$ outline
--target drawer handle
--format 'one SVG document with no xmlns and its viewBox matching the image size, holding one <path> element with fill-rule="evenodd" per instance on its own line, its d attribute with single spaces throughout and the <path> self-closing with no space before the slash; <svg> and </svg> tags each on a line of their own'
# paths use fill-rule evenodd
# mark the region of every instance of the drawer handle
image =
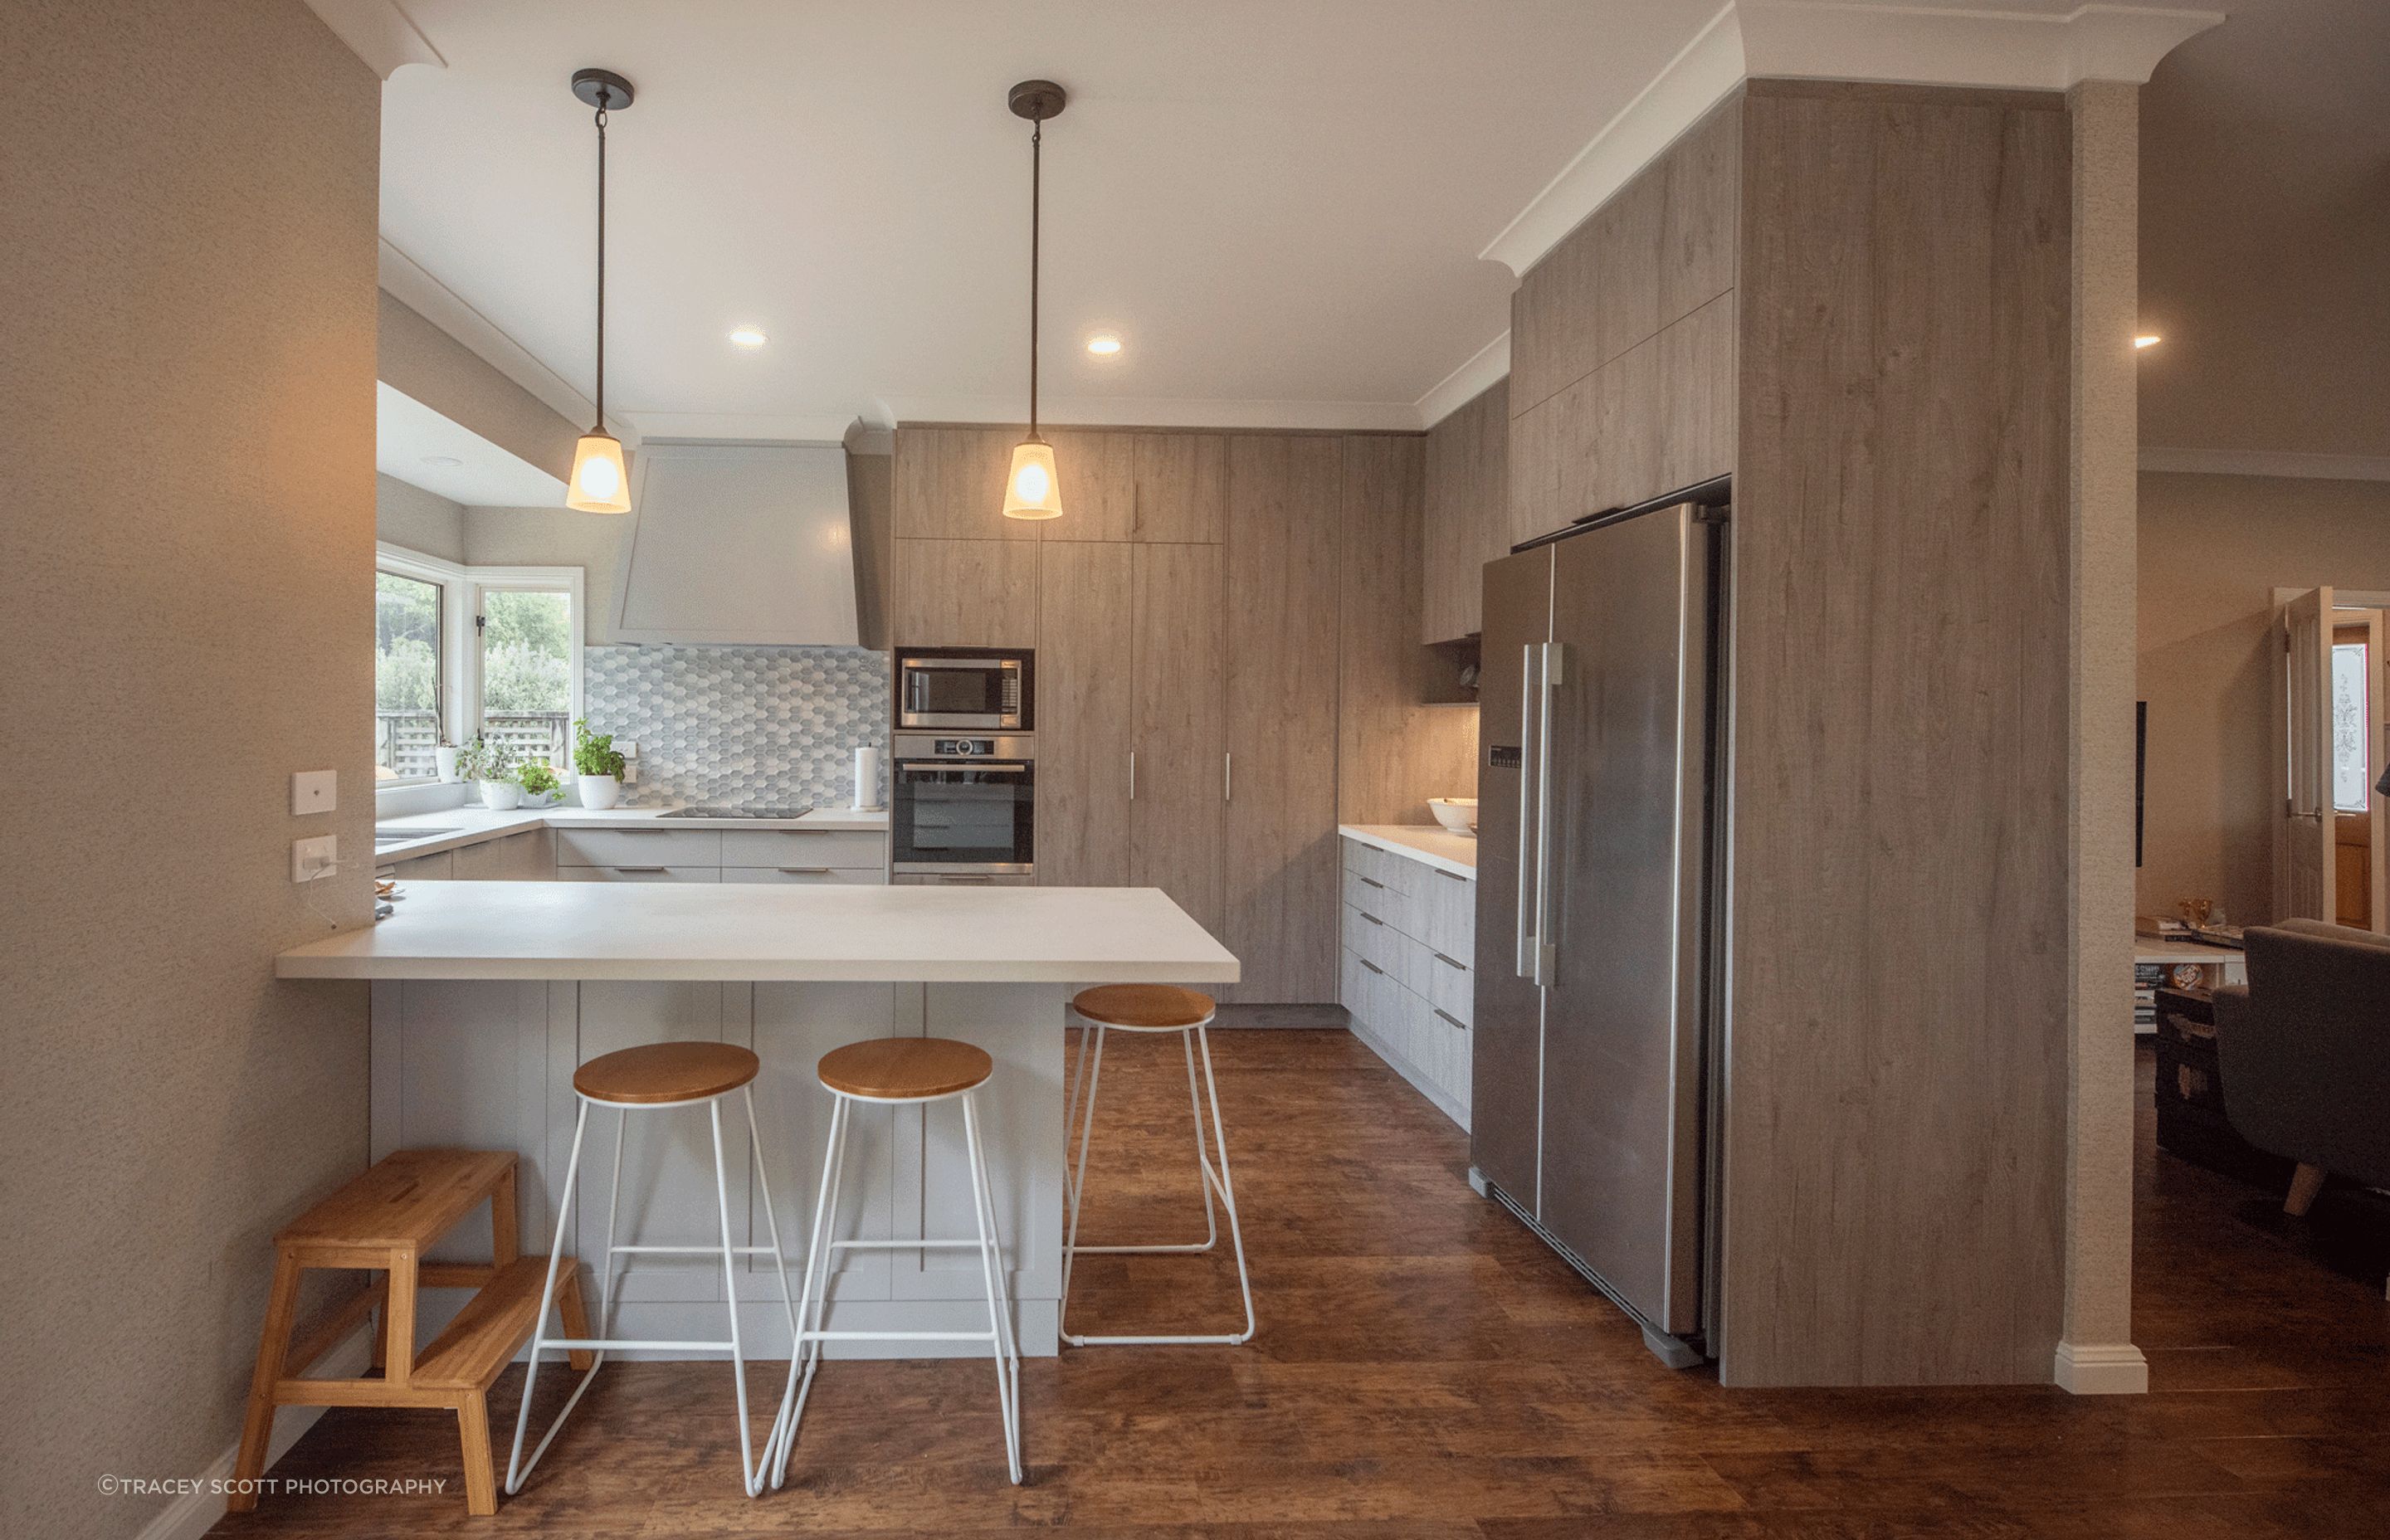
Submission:
<svg viewBox="0 0 2390 1540">
<path fill-rule="evenodd" d="M 825 866 L 781 866 L 777 868 L 780 873 L 797 875 L 828 875 L 832 869 Z"/>
<path fill-rule="evenodd" d="M 1466 882 L 1470 879 L 1458 874 L 1437 867 L 1433 869 L 1438 876 L 1459 882 Z"/>
<path fill-rule="evenodd" d="M 1455 1029 L 1464 1031 L 1468 1030 L 1465 1024 L 1439 1007 L 1431 1007 L 1434 1015 L 1441 1019 Z"/>
<path fill-rule="evenodd" d="M 668 834 L 674 831 L 657 828 L 625 828 L 608 831 L 624 835 L 643 837 Z"/>
<path fill-rule="evenodd" d="M 1365 920 L 1374 925 L 1383 926 L 1386 922 L 1364 910 L 1356 910 Z"/>
<path fill-rule="evenodd" d="M 1369 887 L 1382 890 L 1384 885 L 1375 879 L 1356 874 L 1360 881 Z"/>
<path fill-rule="evenodd" d="M 1457 970 L 1467 971 L 1467 965 L 1460 962 L 1438 951 L 1431 954 L 1437 960 Z"/>
<path fill-rule="evenodd" d="M 619 873 L 660 873 L 667 871 L 669 867 L 662 866 L 618 866 L 610 868 Z"/>
<path fill-rule="evenodd" d="M 1364 969 L 1374 974 L 1383 975 L 1383 969 L 1367 959 L 1358 959 Z"/>
</svg>

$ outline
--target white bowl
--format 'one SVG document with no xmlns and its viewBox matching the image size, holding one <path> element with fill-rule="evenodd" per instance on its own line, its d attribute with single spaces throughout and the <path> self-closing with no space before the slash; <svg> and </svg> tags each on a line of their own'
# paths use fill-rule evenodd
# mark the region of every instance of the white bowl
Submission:
<svg viewBox="0 0 2390 1540">
<path fill-rule="evenodd" d="M 1436 821 L 1446 828 L 1455 832 L 1474 834 L 1477 822 L 1477 798 L 1435 798 L 1429 800 L 1428 804 Z"/>
</svg>

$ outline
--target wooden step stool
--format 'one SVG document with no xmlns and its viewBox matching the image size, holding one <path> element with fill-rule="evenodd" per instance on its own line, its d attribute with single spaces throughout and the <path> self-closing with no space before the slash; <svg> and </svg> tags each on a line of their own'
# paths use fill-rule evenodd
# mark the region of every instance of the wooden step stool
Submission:
<svg viewBox="0 0 2390 1540">
<path fill-rule="evenodd" d="M 283 1405 L 454 1408 L 458 1415 L 469 1514 L 494 1514 L 496 1490 L 486 1409 L 486 1392 L 533 1331 L 548 1263 L 519 1254 L 516 1155 L 510 1151 L 422 1149 L 393 1152 L 276 1235 L 276 1261 L 227 1512 L 254 1508 L 276 1411 Z M 379 1275 L 294 1346 L 291 1341 L 301 1275 L 307 1268 L 365 1269 Z M 372 1359 L 379 1377 L 318 1380 L 299 1378 L 316 1359 L 377 1308 L 381 1315 Z M 484 1200 L 492 1206 L 492 1264 L 424 1263 L 421 1254 Z M 412 1353 L 418 1287 L 474 1287 L 479 1291 L 422 1354 Z M 588 1335 L 575 1263 L 568 1256 L 559 1263 L 559 1306 L 570 1335 Z M 573 1367 L 585 1369 L 590 1354 L 573 1353 Z"/>
</svg>

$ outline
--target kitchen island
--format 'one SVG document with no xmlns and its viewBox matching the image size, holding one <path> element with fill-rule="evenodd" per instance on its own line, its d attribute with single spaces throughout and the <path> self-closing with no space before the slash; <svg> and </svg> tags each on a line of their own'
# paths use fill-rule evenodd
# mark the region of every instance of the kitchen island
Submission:
<svg viewBox="0 0 2390 1540">
<path fill-rule="evenodd" d="M 823 1052 L 867 1036 L 919 1034 L 961 1038 L 990 1052 L 997 1071 L 979 1098 L 1024 1354 L 1054 1352 L 1061 1272 L 1065 1006 L 1077 989 L 1106 982 L 1221 983 L 1239 978 L 1239 961 L 1156 889 L 972 889 L 452 881 L 411 885 L 392 918 L 290 949 L 276 960 L 283 980 L 366 980 L 372 988 L 371 1152 L 443 1146 L 516 1149 L 523 1159 L 518 1194 L 524 1247 L 546 1249 L 577 1111 L 571 1075 L 583 1060 L 641 1043 L 700 1037 L 752 1046 L 763 1062 L 753 1091 L 780 1235 L 800 1269 L 831 1104 L 813 1074 Z M 847 1236 L 968 1235 L 972 1213 L 958 1115 L 943 1106 L 856 1114 L 840 1220 Z M 986 1319 L 978 1264 L 966 1252 L 845 1252 L 829 1291 L 831 1329 L 966 1330 Z M 705 1244 L 719 1239 L 709 1133 L 700 1114 L 633 1117 L 623 1161 L 622 1225 L 649 1243 Z M 681 1340 L 719 1332 L 721 1268 L 706 1259 L 644 1259 L 621 1280 L 617 1327 L 622 1335 Z M 569 1245 L 586 1264 L 603 1254 L 612 1160 L 610 1118 L 593 1119 Z M 787 1352 L 787 1326 L 763 1264 L 753 1264 L 741 1293 L 741 1334 L 763 1356 Z M 746 1161 L 744 1119 L 725 1118 L 737 1243 L 767 1239 Z M 425 1295 L 422 1330 L 434 1332 L 464 1298 Z"/>
</svg>

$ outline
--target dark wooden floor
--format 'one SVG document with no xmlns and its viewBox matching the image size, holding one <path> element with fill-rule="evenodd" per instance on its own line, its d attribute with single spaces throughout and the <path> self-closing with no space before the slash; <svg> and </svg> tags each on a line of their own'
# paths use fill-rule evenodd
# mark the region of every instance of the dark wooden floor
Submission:
<svg viewBox="0 0 2390 1540">
<path fill-rule="evenodd" d="M 276 1474 L 450 1478 L 443 1498 L 274 1498 L 214 1534 L 366 1537 L 538 1531 L 593 1537 L 800 1533 L 968 1535 L 1036 1524 L 1088 1535 L 1394 1537 L 1696 1536 L 2263 1537 L 2390 1534 L 2390 1368 L 2382 1289 L 2311 1261 L 2295 1228 L 2269 1234 L 2259 1195 L 2153 1152 L 2142 1113 L 2136 1335 L 2153 1365 L 2150 1396 L 2078 1400 L 2052 1390 L 1726 1392 L 1707 1372 L 1671 1373 L 1645 1354 L 1638 1333 L 1464 1182 L 1466 1139 L 1342 1032 L 1251 1032 L 1214 1039 L 1262 1317 L 1250 1347 L 1071 1351 L 1024 1367 L 1028 1484 L 1009 1487 L 984 1363 L 830 1364 L 819 1380 L 788 1489 L 752 1503 L 740 1494 L 727 1368 L 717 1365 L 610 1366 L 522 1495 L 482 1521 L 464 1517 L 452 1419 L 430 1414 L 332 1412 L 296 1447 Z M 1107 1258 L 1083 1271 L 1086 1328 L 1163 1323 L 1163 1310 L 1230 1318 L 1233 1277 L 1203 1261 Z M 1158 1052 L 1135 1070 L 1117 1041 L 1107 1056 L 1105 1091 L 1126 1115 L 1099 1129 L 1098 1161 L 1185 1139 L 1186 1093 Z M 1096 1239 L 1139 1217 L 1200 1225 L 1181 1171 L 1131 1186 L 1100 1176 L 1086 1225 Z M 502 1386 L 492 1421 L 510 1432 L 515 1404 Z"/>
</svg>

